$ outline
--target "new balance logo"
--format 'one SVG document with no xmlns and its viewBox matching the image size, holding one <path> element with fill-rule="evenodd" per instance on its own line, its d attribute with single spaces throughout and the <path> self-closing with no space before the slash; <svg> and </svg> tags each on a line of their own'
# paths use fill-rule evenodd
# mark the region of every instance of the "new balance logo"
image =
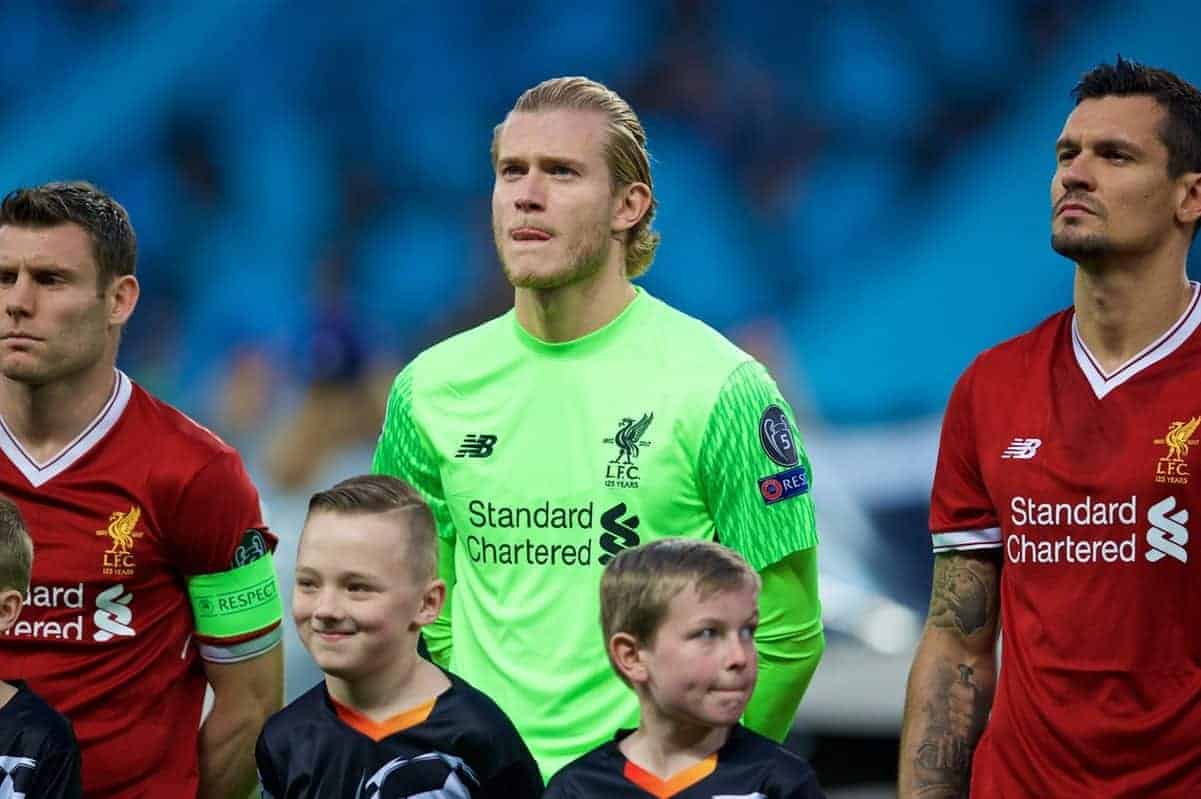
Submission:
<svg viewBox="0 0 1201 799">
<path fill-rule="evenodd" d="M 456 453 L 455 458 L 469 457 L 474 458 L 485 458 L 490 456 L 497 441 L 497 436 L 490 434 L 467 434 Z"/>
<path fill-rule="evenodd" d="M 1148 520 L 1152 527 L 1146 532 L 1146 542 L 1150 548 L 1146 554 L 1147 561 L 1156 562 L 1168 556 L 1187 564 L 1188 554 L 1183 545 L 1188 543 L 1189 533 L 1185 525 L 1189 520 L 1189 511 L 1183 508 L 1173 513 L 1176 506 L 1175 497 L 1168 497 L 1148 509 Z"/>
<path fill-rule="evenodd" d="M 1032 459 L 1043 442 L 1038 438 L 1024 438 L 1018 437 L 1013 440 L 1002 455 L 1002 459 Z"/>
</svg>

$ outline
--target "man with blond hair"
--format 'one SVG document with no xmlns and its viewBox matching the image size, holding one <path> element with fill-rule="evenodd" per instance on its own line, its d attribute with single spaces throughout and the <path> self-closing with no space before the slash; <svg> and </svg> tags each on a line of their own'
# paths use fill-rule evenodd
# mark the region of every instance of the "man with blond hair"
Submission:
<svg viewBox="0 0 1201 799">
<path fill-rule="evenodd" d="M 780 739 L 786 733 L 824 646 L 817 592 L 816 536 L 808 464 L 787 404 L 763 366 L 700 322 L 673 309 L 630 282 L 649 268 L 660 237 L 650 228 L 656 207 L 644 130 L 630 106 L 614 92 L 589 78 L 550 79 L 526 91 L 493 134 L 493 230 L 499 259 L 516 295 L 511 312 L 426 350 L 403 370 L 394 383 L 373 467 L 417 486 L 434 511 L 440 536 L 442 577 L 450 588 L 446 611 L 424 632 L 432 657 L 489 693 L 513 720 L 547 776 L 637 720 L 637 702 L 611 670 L 596 630 L 599 579 L 605 564 L 625 548 L 669 536 L 719 541 L 741 553 L 763 578 L 762 621 L 756 640 L 761 664 L 760 684 L 746 712 L 748 727 Z"/>
</svg>

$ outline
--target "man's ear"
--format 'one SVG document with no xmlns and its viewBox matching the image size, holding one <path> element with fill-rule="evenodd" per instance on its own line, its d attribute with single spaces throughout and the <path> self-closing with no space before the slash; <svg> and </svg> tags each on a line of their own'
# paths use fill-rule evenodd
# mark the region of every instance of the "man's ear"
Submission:
<svg viewBox="0 0 1201 799">
<path fill-rule="evenodd" d="M 113 280 L 104 294 L 108 304 L 109 325 L 123 326 L 132 314 L 136 306 L 140 293 L 140 287 L 135 275 L 122 275 Z"/>
<path fill-rule="evenodd" d="M 1201 172 L 1190 172 L 1181 176 L 1182 184 L 1184 191 L 1178 206 L 1176 214 L 1178 221 L 1184 224 L 1201 224 Z"/>
<path fill-rule="evenodd" d="M 644 183 L 634 182 L 619 189 L 615 199 L 615 205 L 611 223 L 611 227 L 614 232 L 623 233 L 631 229 L 641 221 L 651 207 L 652 197 L 650 188 Z"/>
</svg>

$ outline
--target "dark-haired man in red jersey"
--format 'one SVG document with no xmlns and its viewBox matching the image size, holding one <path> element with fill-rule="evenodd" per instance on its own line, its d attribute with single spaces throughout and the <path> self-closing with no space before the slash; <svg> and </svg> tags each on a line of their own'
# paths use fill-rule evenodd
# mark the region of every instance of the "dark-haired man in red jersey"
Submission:
<svg viewBox="0 0 1201 799">
<path fill-rule="evenodd" d="M 980 354 L 954 388 L 945 416 L 930 513 L 936 564 L 929 617 L 910 675 L 901 753 L 900 796 L 908 797 L 1009 797 L 1201 797 L 1201 557 L 1196 534 L 1201 515 L 1201 287 L 1186 277 L 1186 260 L 1201 217 L 1201 92 L 1172 73 L 1120 59 L 1086 73 L 1074 90 L 1076 103 L 1055 145 L 1056 168 L 1051 187 L 1051 247 L 1076 263 L 1073 305 L 1033 330 Z M 995 661 L 998 629 L 1003 638 L 1000 672 Z"/>
<path fill-rule="evenodd" d="M 24 682 L 73 722 L 83 756 L 83 787 L 87 797 L 117 799 L 151 796 L 226 799 L 247 794 L 254 782 L 253 745 L 263 721 L 282 701 L 281 610 L 271 553 L 275 540 L 262 522 L 258 497 L 236 452 L 207 430 L 144 391 L 114 366 L 120 334 L 138 299 L 135 233 L 122 206 L 88 183 L 54 183 L 10 192 L 0 205 L 0 492 L 17 502 L 38 552 L 26 612 L 0 641 L 0 675 Z M 201 725 L 206 681 L 214 690 L 213 710 Z"/>
</svg>

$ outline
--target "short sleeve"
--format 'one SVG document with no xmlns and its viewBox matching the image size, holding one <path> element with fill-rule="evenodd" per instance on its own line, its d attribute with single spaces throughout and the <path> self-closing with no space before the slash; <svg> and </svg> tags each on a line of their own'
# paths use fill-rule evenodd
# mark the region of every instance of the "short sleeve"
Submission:
<svg viewBox="0 0 1201 799">
<path fill-rule="evenodd" d="M 238 560 L 238 551 L 249 535 L 259 547 L 274 550 L 276 539 L 267 530 L 263 521 L 259 496 L 237 452 L 229 448 L 222 448 L 210 461 L 197 471 L 183 488 L 170 520 L 168 546 L 179 572 L 186 576 L 223 572 L 244 564 Z"/>
<path fill-rule="evenodd" d="M 931 499 L 930 526 L 934 553 L 999 547 L 1001 542 L 997 514 L 984 482 L 978 457 L 977 432 L 973 410 L 977 361 L 962 375 L 954 387 L 944 416 Z"/>
<path fill-rule="evenodd" d="M 170 521 L 168 547 L 177 571 L 188 579 L 190 594 L 198 583 L 235 572 L 243 573 L 256 561 L 274 551 L 277 541 L 264 525 L 259 497 L 236 451 L 223 446 L 184 486 Z M 195 638 L 201 657 L 208 662 L 230 663 L 257 657 L 277 645 L 282 638 L 278 578 L 273 569 L 256 577 L 257 583 L 249 588 L 262 596 L 268 611 L 264 618 L 256 620 L 254 628 L 230 632 L 202 631 L 198 620 Z M 192 594 L 194 614 L 198 599 Z"/>
<path fill-rule="evenodd" d="M 496 773 L 483 787 L 483 796 L 489 799 L 539 799 L 544 795 L 542 779 L 537 764 L 527 752 L 525 757 L 513 761 Z"/>
<path fill-rule="evenodd" d="M 581 794 L 571 787 L 568 776 L 562 771 L 551 779 L 543 796 L 543 799 L 582 799 Z"/>
<path fill-rule="evenodd" d="M 825 795 L 820 786 L 817 778 L 811 769 L 806 769 L 804 773 L 796 775 L 796 779 L 786 780 L 781 780 L 781 775 L 776 775 L 776 779 L 782 783 L 779 791 L 770 795 L 777 796 L 781 799 L 826 799 Z"/>
<path fill-rule="evenodd" d="M 474 720 L 470 747 L 479 754 L 481 768 L 479 770 L 483 779 L 481 799 L 540 799 L 544 792 L 544 784 L 539 767 L 517 729 L 501 708 L 485 695 L 477 691 L 483 709 Z"/>
<path fill-rule="evenodd" d="M 81 761 L 78 746 L 66 747 L 46 754 L 39 760 L 32 790 L 25 794 L 32 799 L 78 799 L 82 798 L 81 775 Z"/>
<path fill-rule="evenodd" d="M 264 799 L 282 799 L 285 795 L 284 786 L 279 779 L 266 742 L 266 728 L 260 734 L 255 747 L 255 760 L 259 784 L 259 798 Z"/>
<path fill-rule="evenodd" d="M 818 543 L 811 490 L 813 474 L 790 408 L 765 368 L 756 361 L 747 361 L 732 372 L 721 389 L 708 418 L 699 451 L 698 476 L 700 488 L 716 528 L 719 541 L 741 553 L 754 569 L 760 570 L 797 551 L 813 547 Z"/>
<path fill-rule="evenodd" d="M 764 765 L 769 767 L 761 789 L 761 795 L 783 799 L 825 799 L 825 795 L 812 766 L 804 759 L 780 746 L 776 746 L 774 754 L 764 758 Z"/>
</svg>

